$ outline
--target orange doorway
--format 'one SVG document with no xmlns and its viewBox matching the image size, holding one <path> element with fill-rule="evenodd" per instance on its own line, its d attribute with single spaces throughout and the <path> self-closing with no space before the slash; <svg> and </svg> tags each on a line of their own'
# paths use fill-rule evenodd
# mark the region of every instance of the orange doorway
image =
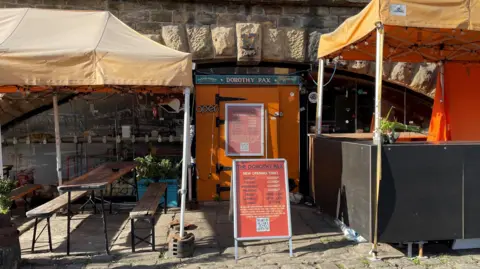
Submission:
<svg viewBox="0 0 480 269">
<path fill-rule="evenodd" d="M 219 198 L 223 200 L 229 200 L 230 194 L 228 190 L 231 180 L 231 168 L 233 159 L 276 158 L 285 158 L 288 163 L 289 178 L 293 179 L 298 187 L 299 173 L 299 85 L 201 85 L 197 84 L 195 98 L 196 120 L 196 162 L 198 170 L 197 191 L 197 197 L 199 201 L 211 201 L 220 193 Z M 227 104 L 263 104 L 263 137 L 263 148 L 262 156 L 228 156 L 225 147 L 226 134 L 225 113 Z"/>
</svg>

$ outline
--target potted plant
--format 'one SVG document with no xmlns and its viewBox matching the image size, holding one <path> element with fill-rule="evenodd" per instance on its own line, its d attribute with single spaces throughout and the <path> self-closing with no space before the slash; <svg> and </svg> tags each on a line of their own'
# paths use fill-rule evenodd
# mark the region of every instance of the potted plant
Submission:
<svg viewBox="0 0 480 269">
<path fill-rule="evenodd" d="M 10 198 L 10 194 L 12 190 L 16 187 L 16 183 L 14 180 L 6 179 L 0 179 L 0 236 L 3 238 L 0 242 L 0 250 L 4 254 L 0 256 L 0 269 L 13 269 L 20 268 L 21 258 L 21 251 L 19 241 L 19 232 L 16 227 L 11 221 L 9 212 L 12 205 L 12 201 Z"/>
<path fill-rule="evenodd" d="M 389 121 L 390 114 L 392 110 L 395 107 L 391 107 L 385 118 L 381 119 L 380 128 L 382 136 L 382 143 L 387 144 L 391 144 L 395 143 L 398 138 L 400 134 L 400 133 L 396 131 L 400 131 L 415 132 L 420 133 L 420 127 L 416 126 L 408 125 L 400 123 L 394 119 L 394 121 Z"/>
<path fill-rule="evenodd" d="M 180 168 L 180 163 L 176 164 L 171 159 L 160 159 L 150 154 L 143 157 L 139 157 L 134 160 L 137 162 L 137 169 L 138 191 L 139 198 L 141 198 L 150 184 L 154 182 L 162 182 L 168 184 L 167 192 L 167 203 L 169 207 L 177 206 L 177 202 L 178 180 L 181 169 Z M 160 202 L 163 203 L 163 197 Z"/>
</svg>

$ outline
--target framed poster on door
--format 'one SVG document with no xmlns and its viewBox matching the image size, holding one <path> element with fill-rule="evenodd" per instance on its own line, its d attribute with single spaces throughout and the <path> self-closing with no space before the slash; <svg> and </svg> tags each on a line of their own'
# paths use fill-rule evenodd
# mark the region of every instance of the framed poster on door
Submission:
<svg viewBox="0 0 480 269">
<path fill-rule="evenodd" d="M 225 106 L 225 148 L 226 156 L 264 156 L 265 121 L 264 104 L 260 103 L 249 103 L 233 104 L 227 103 Z"/>
</svg>

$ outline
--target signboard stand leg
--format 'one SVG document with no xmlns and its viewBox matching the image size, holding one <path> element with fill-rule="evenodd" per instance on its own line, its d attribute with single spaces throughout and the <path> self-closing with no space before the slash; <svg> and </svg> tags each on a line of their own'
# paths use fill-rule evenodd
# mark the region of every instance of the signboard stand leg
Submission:
<svg viewBox="0 0 480 269">
<path fill-rule="evenodd" d="M 235 251 L 234 249 L 235 253 L 235 261 L 237 264 L 238 260 L 238 241 L 236 238 L 234 243 L 235 245 Z"/>
<path fill-rule="evenodd" d="M 290 237 L 289 241 L 289 245 L 290 257 L 293 257 L 293 247 L 292 238 Z"/>
</svg>

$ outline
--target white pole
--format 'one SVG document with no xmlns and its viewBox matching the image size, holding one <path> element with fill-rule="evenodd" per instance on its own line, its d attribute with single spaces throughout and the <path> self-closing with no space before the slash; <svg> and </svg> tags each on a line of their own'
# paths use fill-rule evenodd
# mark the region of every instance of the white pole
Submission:
<svg viewBox="0 0 480 269">
<path fill-rule="evenodd" d="M 376 51 L 375 92 L 375 127 L 373 140 L 377 147 L 376 177 L 376 184 L 375 188 L 376 192 L 374 220 L 374 231 L 372 249 L 371 253 L 373 259 L 377 259 L 378 233 L 378 207 L 380 183 L 382 175 L 382 140 L 380 127 L 381 117 L 381 106 L 382 92 L 383 70 L 383 61 L 384 29 L 382 24 L 378 22 L 377 26 L 376 43 Z"/>
<path fill-rule="evenodd" d="M 185 234 L 184 233 L 184 220 L 186 197 L 186 188 L 188 173 L 188 169 L 190 161 L 190 137 L 189 139 L 190 131 L 190 117 L 189 113 L 190 109 L 190 88 L 185 88 L 184 91 L 185 102 L 184 107 L 184 124 L 183 137 L 184 135 L 183 144 L 183 152 L 182 173 L 182 177 L 180 193 L 181 195 L 181 204 L 180 227 L 180 237 L 183 238 Z"/>
<path fill-rule="evenodd" d="M 55 139 L 56 153 L 57 173 L 58 185 L 62 185 L 62 177 L 61 146 L 61 139 L 60 132 L 59 119 L 58 102 L 58 98 L 56 93 L 54 93 L 53 96 L 53 103 L 54 121 Z"/>
<path fill-rule="evenodd" d="M 189 171 L 188 184 L 188 195 L 189 201 L 190 203 L 193 199 L 193 184 L 192 184 L 194 179 L 193 178 L 193 173 L 191 169 L 187 171 Z M 195 125 L 191 125 L 190 128 L 190 147 L 189 145 L 190 152 L 191 154 L 191 147 L 195 133 Z M 195 159 L 190 156 L 190 164 L 195 164 Z"/>
<path fill-rule="evenodd" d="M 2 169 L 2 173 L 0 174 L 0 178 L 3 179 L 4 179 L 3 162 L 3 153 L 2 146 L 3 148 L 2 142 L 3 138 L 2 140 L 1 126 L 0 124 L 0 166 Z"/>
<path fill-rule="evenodd" d="M 316 120 L 316 134 L 317 136 L 321 134 L 322 130 L 322 120 L 323 98 L 324 76 L 324 59 L 320 57 L 319 62 L 318 74 L 317 83 L 317 99 Z"/>
<path fill-rule="evenodd" d="M 374 126 L 374 137 L 373 137 L 375 144 L 381 144 L 381 132 L 380 128 L 381 118 L 381 106 L 382 92 L 383 70 L 383 52 L 384 32 L 383 25 L 379 24 L 377 25 L 376 44 L 376 58 L 375 81 L 375 112 L 374 110 L 375 115 Z"/>
</svg>

